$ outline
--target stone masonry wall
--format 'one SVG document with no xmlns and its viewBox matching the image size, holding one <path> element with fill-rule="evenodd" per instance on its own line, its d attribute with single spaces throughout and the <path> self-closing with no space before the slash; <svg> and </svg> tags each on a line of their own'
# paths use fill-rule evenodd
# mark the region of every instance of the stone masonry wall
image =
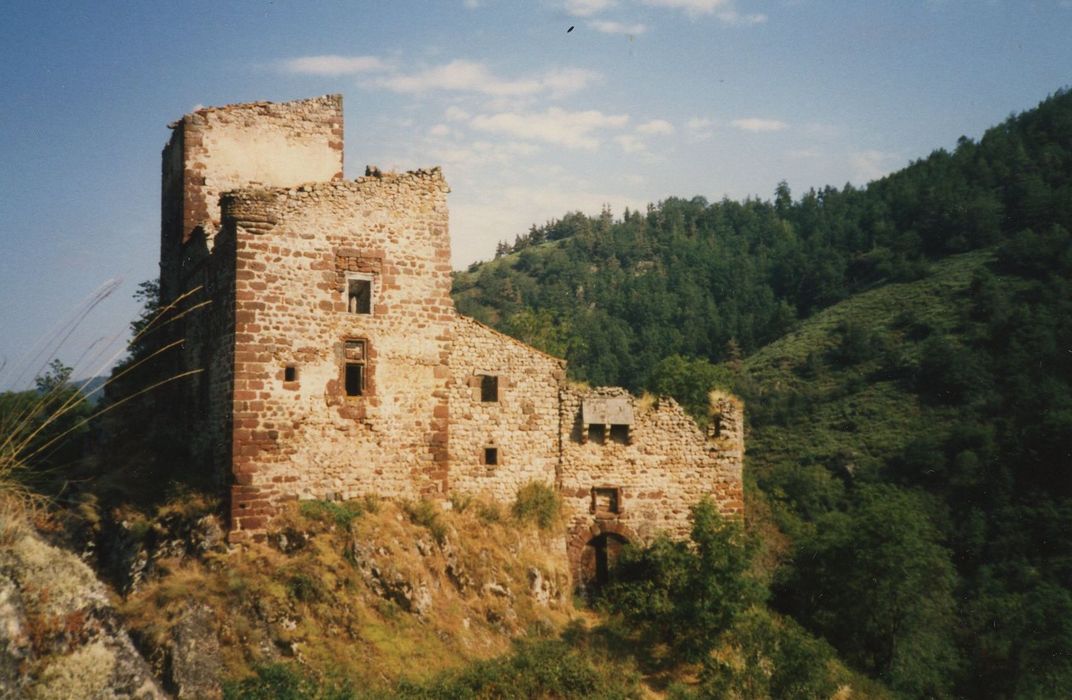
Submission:
<svg viewBox="0 0 1072 700">
<path fill-rule="evenodd" d="M 182 241 L 187 241 L 194 228 L 202 225 L 209 236 L 221 225 L 219 199 L 222 193 L 256 183 L 268 187 L 286 187 L 308 182 L 340 181 L 343 176 L 343 132 L 342 99 L 339 94 L 282 103 L 261 102 L 201 109 L 183 118 L 185 204 Z"/>
<path fill-rule="evenodd" d="M 171 314 L 175 319 L 156 332 L 153 339 L 160 346 L 182 339 L 181 346 L 160 359 L 165 375 L 199 372 L 156 391 L 166 414 L 160 419 L 183 430 L 188 460 L 192 468 L 210 470 L 221 485 L 230 479 L 233 370 L 235 251 L 233 229 L 223 251 L 214 251 L 221 222 L 218 196 L 224 191 L 256 182 L 274 186 L 291 186 L 309 180 L 329 180 L 342 178 L 342 96 L 329 96 L 278 104 L 262 102 L 201 109 L 172 124 L 172 135 L 162 155 L 161 248 L 160 294 L 163 304 L 177 302 Z"/>
<path fill-rule="evenodd" d="M 468 318 L 459 316 L 454 322 L 453 343 L 450 359 L 450 485 L 453 492 L 484 493 L 503 503 L 512 502 L 521 486 L 533 480 L 554 486 L 558 466 L 559 444 L 558 408 L 559 386 L 565 375 L 565 362 L 550 356 Z M 496 401 L 482 401 L 481 376 L 496 377 Z M 486 451 L 495 449 L 495 464 L 487 464 Z"/>
<path fill-rule="evenodd" d="M 280 189 L 252 189 L 233 192 L 222 198 L 223 218 L 236 231 L 235 341 L 232 536 L 236 541 L 262 529 L 281 498 L 348 498 L 368 492 L 397 498 L 447 492 L 448 401 L 446 387 L 451 330 L 455 317 L 452 304 L 445 182 L 437 169 Z M 345 396 L 344 358 L 347 340 L 366 342 L 365 388 L 361 397 Z M 371 314 L 349 313 L 346 297 L 346 276 L 355 271 L 372 279 Z M 295 381 L 284 381 L 288 364 L 297 374 Z"/>
<path fill-rule="evenodd" d="M 724 412 L 717 420 L 721 433 L 706 435 L 673 399 L 661 398 L 645 410 L 622 388 L 602 388 L 586 392 L 564 388 L 561 403 L 562 453 L 559 488 L 571 515 L 568 536 L 569 557 L 578 577 L 586 544 L 595 537 L 608 533 L 633 542 L 646 542 L 661 530 L 675 537 L 687 537 L 689 530 L 689 508 L 705 496 L 712 496 L 723 515 L 744 515 L 740 479 L 740 460 L 743 454 L 743 417 L 735 400 L 727 399 L 718 406 Z M 582 401 L 587 397 L 620 397 L 633 403 L 636 415 L 627 433 L 624 429 L 596 430 L 587 438 L 588 427 L 582 424 Z M 604 507 L 612 498 L 615 508 Z"/>
</svg>

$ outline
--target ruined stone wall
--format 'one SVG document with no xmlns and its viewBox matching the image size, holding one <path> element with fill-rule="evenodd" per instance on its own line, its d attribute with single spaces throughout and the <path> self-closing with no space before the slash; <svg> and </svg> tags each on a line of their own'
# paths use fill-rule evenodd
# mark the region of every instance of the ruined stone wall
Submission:
<svg viewBox="0 0 1072 700">
<path fill-rule="evenodd" d="M 261 102 L 202 109 L 185 116 L 177 126 L 182 130 L 184 203 L 183 207 L 182 242 L 186 242 L 199 225 L 205 230 L 209 249 L 212 249 L 212 238 L 221 223 L 219 201 L 221 193 L 255 184 L 267 187 L 288 187 L 307 182 L 321 182 L 343 179 L 343 123 L 341 95 L 328 95 L 316 98 L 281 103 Z"/>
<path fill-rule="evenodd" d="M 725 412 L 716 422 L 722 432 L 706 434 L 672 398 L 661 398 L 645 407 L 620 388 L 604 388 L 585 392 L 564 388 L 561 401 L 562 451 L 559 488 L 571 515 L 568 538 L 570 559 L 576 569 L 581 566 L 586 544 L 593 538 L 608 532 L 630 542 L 647 541 L 661 530 L 676 538 L 689 535 L 689 508 L 705 496 L 711 496 L 725 516 L 743 515 L 740 478 L 743 453 L 742 415 L 737 402 L 728 398 L 719 408 Z M 586 397 L 620 397 L 633 403 L 635 414 L 630 428 L 597 429 L 590 432 L 582 422 L 582 403 Z"/>
<path fill-rule="evenodd" d="M 286 498 L 350 498 L 367 492 L 402 498 L 447 492 L 448 401 L 446 387 L 451 331 L 455 316 L 449 292 L 451 287 L 445 182 L 437 169 L 280 189 L 246 189 L 226 195 L 221 202 L 225 224 L 234 227 L 236 244 L 235 334 L 232 538 L 237 540 L 264 527 L 277 502 Z M 360 397 L 345 396 L 346 341 L 366 342 L 365 386 Z M 346 297 L 347 277 L 354 273 L 372 280 L 371 314 L 350 313 Z M 295 381 L 285 381 L 286 366 L 294 367 Z"/>
<path fill-rule="evenodd" d="M 233 233 L 226 250 L 213 254 L 221 222 L 218 199 L 221 192 L 257 182 L 267 185 L 290 186 L 309 180 L 329 180 L 342 177 L 342 103 L 338 94 L 279 104 L 263 102 L 197 110 L 172 125 L 173 133 L 162 155 L 161 244 L 160 297 L 164 305 L 174 302 L 173 320 L 154 333 L 153 340 L 159 348 L 181 339 L 181 346 L 155 361 L 162 378 L 199 370 L 199 372 L 156 391 L 163 411 L 159 418 L 165 425 L 181 427 L 190 468 L 210 471 L 223 484 L 230 469 L 234 313 L 235 255 Z"/>
<path fill-rule="evenodd" d="M 551 485 L 555 483 L 559 452 L 559 385 L 564 376 L 564 361 L 550 356 L 466 317 L 458 317 L 454 323 L 453 342 L 450 360 L 450 486 L 452 491 L 486 494 L 504 503 L 512 502 L 519 488 L 531 480 Z M 483 377 L 495 377 L 495 400 L 482 390 Z M 494 450 L 494 464 L 488 464 L 488 449 Z"/>
</svg>

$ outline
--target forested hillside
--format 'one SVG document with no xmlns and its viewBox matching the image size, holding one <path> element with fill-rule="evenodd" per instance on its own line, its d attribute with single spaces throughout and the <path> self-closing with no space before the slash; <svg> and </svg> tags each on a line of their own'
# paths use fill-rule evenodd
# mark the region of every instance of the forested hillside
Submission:
<svg viewBox="0 0 1072 700">
<path fill-rule="evenodd" d="M 903 170 L 860 189 L 849 186 L 810 191 L 794 201 L 786 184 L 779 184 L 772 202 L 759 200 L 707 202 L 704 198 L 668 199 L 643 211 L 625 211 L 619 220 L 606 211 L 597 218 L 574 213 L 518 236 L 513 245 L 500 244 L 500 257 L 456 276 L 454 293 L 459 310 L 569 360 L 574 376 L 593 382 L 641 388 L 658 360 L 674 353 L 720 361 L 737 352 L 750 353 L 784 334 L 796 321 L 854 293 L 884 282 L 918 279 L 931 259 L 996 244 L 1025 229 L 1046 236 L 1054 226 L 1072 230 L 1072 95 L 1066 91 L 988 131 L 978 142 L 963 137 L 951 153 L 941 149 Z"/>
<path fill-rule="evenodd" d="M 574 378 L 672 394 L 699 415 L 710 387 L 730 387 L 745 398 L 750 425 L 746 478 L 750 480 L 750 530 L 763 536 L 775 607 L 832 644 L 842 659 L 908 697 L 1066 697 L 1072 694 L 1072 319 L 1072 95 L 1063 91 L 972 141 L 966 138 L 866 187 L 809 191 L 795 201 L 783 182 L 771 201 L 668 200 L 619 218 L 570 214 L 501 245 L 496 259 L 457 275 L 454 293 L 459 309 L 568 360 Z"/>
</svg>

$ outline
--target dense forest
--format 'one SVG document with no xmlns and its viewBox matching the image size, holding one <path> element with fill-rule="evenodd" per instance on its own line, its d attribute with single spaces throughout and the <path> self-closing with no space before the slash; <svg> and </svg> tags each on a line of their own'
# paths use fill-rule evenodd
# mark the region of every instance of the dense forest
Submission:
<svg viewBox="0 0 1072 700">
<path fill-rule="evenodd" d="M 750 530 L 763 541 L 772 607 L 831 644 L 847 663 L 908 697 L 1068 697 L 1072 691 L 1072 293 L 1072 93 L 1065 91 L 987 131 L 978 141 L 962 137 L 952 151 L 941 150 L 863 188 L 827 188 L 795 198 L 783 181 L 770 200 L 669 199 L 640 212 L 567 215 L 500 245 L 495 259 L 456 275 L 454 293 L 458 309 L 569 361 L 573 378 L 673 395 L 703 420 L 708 389 L 729 387 L 745 398 L 750 425 L 748 459 Z M 631 564 L 635 581 L 664 572 L 668 559 L 651 553 Z"/>
</svg>

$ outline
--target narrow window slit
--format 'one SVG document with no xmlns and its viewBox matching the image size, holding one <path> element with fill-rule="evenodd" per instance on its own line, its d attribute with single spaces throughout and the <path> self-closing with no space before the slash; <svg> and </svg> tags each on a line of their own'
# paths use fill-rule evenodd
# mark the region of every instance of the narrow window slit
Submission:
<svg viewBox="0 0 1072 700">
<path fill-rule="evenodd" d="M 482 375 L 480 388 L 481 392 L 481 402 L 498 402 L 498 376 L 492 375 Z"/>
</svg>

